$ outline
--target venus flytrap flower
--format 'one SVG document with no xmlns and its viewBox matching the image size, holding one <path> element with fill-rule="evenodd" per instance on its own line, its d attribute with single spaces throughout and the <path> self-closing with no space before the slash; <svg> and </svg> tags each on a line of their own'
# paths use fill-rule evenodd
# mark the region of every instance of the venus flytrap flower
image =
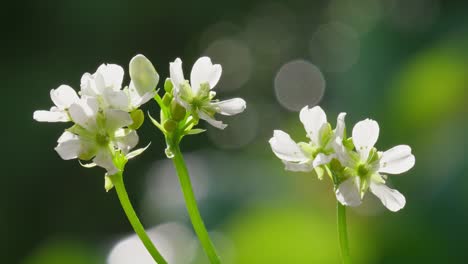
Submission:
<svg viewBox="0 0 468 264">
<path fill-rule="evenodd" d="M 200 118 L 206 121 L 213 126 L 223 130 L 227 125 L 215 119 L 214 116 L 217 113 L 229 116 L 238 114 L 244 111 L 246 107 L 246 103 L 242 98 L 237 98 L 221 101 L 214 99 L 216 93 L 210 90 L 216 86 L 221 76 L 222 68 L 218 63 L 213 65 L 210 58 L 206 57 L 200 57 L 195 63 L 192 68 L 190 76 L 190 84 L 184 77 L 181 58 L 177 58 L 174 62 L 170 63 L 170 77 L 174 87 L 173 91 L 173 95 L 179 104 L 183 106 L 196 119 Z"/>
<path fill-rule="evenodd" d="M 194 65 L 191 72 L 190 81 L 185 80 L 182 69 L 182 62 L 178 57 L 174 62 L 170 63 L 170 78 L 166 79 L 164 86 L 165 93 L 162 99 L 157 93 L 154 97 L 161 109 L 159 122 L 150 116 L 150 118 L 156 127 L 164 134 L 167 146 L 165 152 L 167 157 L 173 160 L 179 179 L 189 215 L 196 233 L 204 250 L 212 264 L 216 264 L 221 263 L 219 256 L 218 256 L 201 217 L 192 187 L 187 167 L 186 167 L 179 144 L 184 136 L 198 134 L 206 131 L 195 127 L 201 118 L 217 128 L 224 129 L 227 125 L 213 118 L 216 113 L 224 115 L 234 115 L 243 112 L 246 107 L 246 102 L 240 98 L 236 98 L 224 101 L 214 99 L 216 93 L 211 90 L 218 82 L 220 78 L 222 70 L 221 66 L 217 64 L 213 65 L 211 61 L 208 57 L 202 57 L 197 60 Z"/>
<path fill-rule="evenodd" d="M 286 133 L 280 130 L 275 130 L 273 136 L 269 142 L 272 149 L 275 155 L 282 160 L 285 165 L 285 169 L 291 171 L 299 171 L 308 172 L 316 169 L 317 175 L 321 178 L 323 174 L 322 170 L 317 167 L 329 163 L 335 157 L 334 150 L 335 139 L 343 137 L 345 127 L 344 120 L 346 113 L 340 113 L 337 119 L 337 125 L 334 131 L 331 126 L 327 121 L 326 113 L 318 106 L 311 108 L 305 106 L 300 112 L 300 120 L 303 124 L 310 142 L 301 142 L 297 143 Z"/>
<path fill-rule="evenodd" d="M 365 194 L 369 190 L 380 199 L 383 204 L 390 210 L 395 212 L 403 208 L 406 202 L 404 196 L 396 190 L 389 188 L 386 184 L 387 174 L 399 174 L 407 171 L 415 165 L 415 158 L 411 153 L 411 148 L 406 145 L 400 145 L 383 152 L 377 151 L 374 147 L 379 135 L 379 127 L 376 121 L 368 119 L 359 122 L 354 126 L 351 138 L 347 138 L 344 120 L 346 113 L 339 113 L 336 129 L 332 131 L 325 114 L 321 108 L 317 106 L 311 109 L 306 106 L 300 111 L 300 119 L 303 124 L 310 142 L 309 143 L 301 142 L 297 143 L 285 132 L 278 130 L 274 130 L 274 135 L 269 142 L 275 155 L 283 161 L 286 170 L 295 171 L 310 171 L 314 169 L 319 177 L 326 171 L 332 180 L 337 200 L 337 208 L 338 230 L 342 259 L 344 264 L 351 263 L 348 245 L 346 218 L 346 206 L 356 206 L 360 205 Z"/>
<path fill-rule="evenodd" d="M 343 205 L 354 206 L 360 205 L 364 196 L 368 189 L 379 198 L 385 207 L 394 212 L 399 210 L 405 206 L 406 201 L 404 196 L 396 190 L 390 188 L 385 184 L 387 176 L 384 174 L 400 174 L 406 172 L 414 166 L 415 162 L 415 157 L 411 153 L 411 148 L 406 145 L 400 145 L 392 148 L 384 152 L 379 152 L 374 147 L 379 135 L 379 126 L 377 122 L 373 120 L 367 119 L 357 123 L 354 127 L 352 133 L 352 140 L 357 152 L 355 152 L 341 145 L 337 147 L 338 158 L 345 167 L 344 175 L 347 179 L 340 183 L 336 191 L 336 197 Z"/>
<path fill-rule="evenodd" d="M 81 77 L 81 94 L 84 95 L 97 98 L 101 108 L 106 108 L 117 109 L 130 112 L 152 99 L 156 93 L 155 87 L 159 81 L 159 76 L 151 62 L 142 54 L 134 56 L 130 62 L 129 69 L 131 80 L 129 86 L 122 89 L 122 84 L 124 75 L 124 71 L 121 66 L 114 64 L 102 64 L 94 74 L 86 73 Z"/>
<path fill-rule="evenodd" d="M 147 147 L 131 151 L 138 144 L 138 136 L 136 132 L 143 122 L 144 114 L 138 107 L 152 98 L 156 93 L 155 88 L 160 78 L 153 66 L 143 55 L 136 55 L 130 63 L 130 73 L 131 77 L 130 88 L 121 89 L 124 72 L 121 66 L 113 64 L 102 64 L 94 74 L 85 73 L 81 79 L 81 99 L 73 89 L 67 86 L 61 86 L 57 89 L 51 91 L 51 98 L 56 106 L 49 111 L 34 111 L 34 117 L 37 121 L 56 122 L 73 121 L 74 125 L 63 133 L 58 140 L 58 144 L 55 149 L 62 159 L 68 160 L 72 159 L 87 160 L 93 159 L 91 163 L 81 165 L 88 168 L 98 166 L 106 169 L 105 180 L 105 191 L 115 188 L 121 204 L 133 228 L 151 255 L 158 264 L 167 264 L 146 233 L 133 208 L 127 194 L 123 180 L 123 171 L 128 160 L 141 154 Z"/>
<path fill-rule="evenodd" d="M 59 155 L 65 160 L 78 158 L 82 160 L 88 160 L 93 158 L 93 163 L 106 169 L 108 175 L 113 175 L 119 171 L 114 163 L 113 157 L 116 151 L 121 151 L 126 155 L 138 142 L 138 136 L 135 130 L 124 128 L 134 123 L 130 114 L 122 110 L 106 109 L 99 111 L 97 99 L 93 97 L 84 97 L 78 102 L 71 105 L 69 111 L 71 118 L 75 123 L 75 125 L 63 133 L 58 141 L 59 145 L 55 148 Z"/>
</svg>

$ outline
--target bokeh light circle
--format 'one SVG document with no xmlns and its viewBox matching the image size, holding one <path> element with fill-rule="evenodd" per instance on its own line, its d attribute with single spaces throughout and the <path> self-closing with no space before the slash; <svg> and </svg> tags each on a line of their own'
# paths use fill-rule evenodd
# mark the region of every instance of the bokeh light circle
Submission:
<svg viewBox="0 0 468 264">
<path fill-rule="evenodd" d="M 350 69 L 358 60 L 360 53 L 360 42 L 358 34 L 353 28 L 345 24 L 335 22 L 321 25 L 312 36 L 309 43 L 309 49 L 312 60 L 315 63 L 325 71 L 330 72 L 344 72 Z"/>
<path fill-rule="evenodd" d="M 297 111 L 306 105 L 312 106 L 320 102 L 325 90 L 325 80 L 323 75 L 319 68 L 308 61 L 302 60 L 296 60 L 287 63 L 281 67 L 276 76 L 274 82 L 274 87 L 277 100 L 285 108 L 292 111 Z"/>
</svg>

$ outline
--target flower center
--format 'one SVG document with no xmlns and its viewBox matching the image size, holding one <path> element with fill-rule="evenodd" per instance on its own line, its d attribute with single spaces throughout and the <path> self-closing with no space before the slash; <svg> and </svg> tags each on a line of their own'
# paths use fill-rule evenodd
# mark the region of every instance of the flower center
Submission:
<svg viewBox="0 0 468 264">
<path fill-rule="evenodd" d="M 98 133 L 96 136 L 96 143 L 100 146 L 107 146 L 109 144 L 110 138 L 106 133 L 102 134 L 103 133 Z"/>
<path fill-rule="evenodd" d="M 369 170 L 365 164 L 360 164 L 357 168 L 357 174 L 362 178 L 368 175 L 369 171 Z"/>
</svg>

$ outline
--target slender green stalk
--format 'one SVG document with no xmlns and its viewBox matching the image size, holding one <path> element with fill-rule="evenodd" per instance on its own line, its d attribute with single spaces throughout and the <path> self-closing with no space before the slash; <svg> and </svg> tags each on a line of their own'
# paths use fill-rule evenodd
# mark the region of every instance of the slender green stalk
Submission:
<svg viewBox="0 0 468 264">
<path fill-rule="evenodd" d="M 148 236 L 143 227 L 139 219 L 134 210 L 130 201 L 124 185 L 122 173 L 121 172 L 110 176 L 115 188 L 120 202 L 124 210 L 126 215 L 132 226 L 134 230 L 143 243 L 146 248 L 153 258 L 158 264 L 167 264 L 167 262 L 162 256 L 156 248 Z"/>
<path fill-rule="evenodd" d="M 347 232 L 346 213 L 346 207 L 343 205 L 338 201 L 337 202 L 337 216 L 338 232 L 340 245 L 341 253 L 343 264 L 349 264 L 351 263 L 349 251 L 348 240 Z"/>
<path fill-rule="evenodd" d="M 172 150 L 174 155 L 173 162 L 177 172 L 183 193 L 185 200 L 187 209 L 194 229 L 200 241 L 203 248 L 209 259 L 212 264 L 220 264 L 221 261 L 216 251 L 207 231 L 200 214 L 197 205 L 195 196 L 192 187 L 190 179 L 187 168 L 178 144 L 177 143 L 172 146 Z"/>
</svg>

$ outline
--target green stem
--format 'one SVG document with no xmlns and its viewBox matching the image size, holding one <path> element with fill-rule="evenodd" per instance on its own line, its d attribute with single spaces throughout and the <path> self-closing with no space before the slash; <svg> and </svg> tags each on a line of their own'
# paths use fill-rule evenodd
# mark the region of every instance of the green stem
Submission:
<svg viewBox="0 0 468 264">
<path fill-rule="evenodd" d="M 178 144 L 177 143 L 172 146 L 172 150 L 174 155 L 173 162 L 177 172 L 183 193 L 185 200 L 187 209 L 194 229 L 200 241 L 203 248 L 209 259 L 212 264 L 220 264 L 221 261 L 216 251 L 207 231 L 200 214 L 197 205 L 195 196 L 192 187 L 190 179 L 187 168 Z"/>
<path fill-rule="evenodd" d="M 156 248 L 148 236 L 143 227 L 139 219 L 134 210 L 130 201 L 124 185 L 122 173 L 120 172 L 109 177 L 110 178 L 115 187 L 119 200 L 124 210 L 126 215 L 132 226 L 134 230 L 143 243 L 146 248 L 153 258 L 158 264 L 167 264 L 167 262 L 162 256 Z"/>
<path fill-rule="evenodd" d="M 346 213 L 346 207 L 343 205 L 338 201 L 337 202 L 337 216 L 338 232 L 340 245 L 341 253 L 343 264 L 349 264 L 351 263 L 349 251 L 348 240 L 347 232 Z"/>
</svg>

